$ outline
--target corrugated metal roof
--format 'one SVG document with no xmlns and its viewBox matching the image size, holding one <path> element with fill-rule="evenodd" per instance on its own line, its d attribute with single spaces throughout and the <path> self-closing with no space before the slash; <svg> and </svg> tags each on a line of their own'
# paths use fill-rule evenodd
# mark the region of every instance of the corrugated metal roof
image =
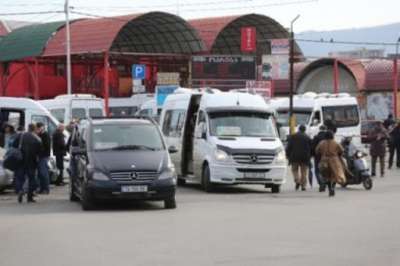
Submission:
<svg viewBox="0 0 400 266">
<path fill-rule="evenodd" d="M 273 39 L 288 38 L 290 33 L 281 25 L 278 22 L 267 16 L 256 14 L 248 14 L 246 15 L 209 18 L 190 20 L 189 23 L 196 29 L 206 45 L 208 52 L 215 54 L 241 54 L 241 27 L 256 27 L 257 33 L 257 51 L 261 51 L 264 53 L 270 53 L 270 46 L 268 40 Z M 301 54 L 301 50 L 296 44 L 296 48 L 297 53 Z"/>
<path fill-rule="evenodd" d="M 369 91 L 387 91 L 393 89 L 393 70 L 394 64 L 393 60 L 386 60 L 379 59 L 375 60 L 372 60 L 364 62 L 366 76 L 365 89 Z M 399 76 L 400 74 L 400 59 L 398 64 Z M 399 81 L 399 87 L 400 85 L 400 79 Z"/>
<path fill-rule="evenodd" d="M 32 57 L 41 55 L 47 43 L 52 37 L 58 29 L 64 25 L 64 22 L 53 22 L 51 23 L 39 24 L 27 26 L 17 29 L 13 31 L 9 34 L 3 38 L 0 44 L 0 61 L 9 61 Z"/>
<path fill-rule="evenodd" d="M 186 21 L 179 17 L 174 15 L 162 12 L 152 12 L 144 14 L 135 14 L 125 16 L 83 20 L 73 23 L 70 28 L 71 32 L 71 54 L 96 53 L 101 53 L 107 51 L 126 52 L 149 53 L 189 53 L 198 52 L 204 50 L 204 45 L 197 33 Z M 65 40 L 65 29 L 61 29 L 49 43 L 43 55 L 46 56 L 59 56 L 65 54 L 64 46 Z"/>
</svg>

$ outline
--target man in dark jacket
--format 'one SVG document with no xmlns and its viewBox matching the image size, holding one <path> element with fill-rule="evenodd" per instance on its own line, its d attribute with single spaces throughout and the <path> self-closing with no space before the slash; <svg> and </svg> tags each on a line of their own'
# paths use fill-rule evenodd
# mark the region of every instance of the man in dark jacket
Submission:
<svg viewBox="0 0 400 266">
<path fill-rule="evenodd" d="M 389 169 L 391 168 L 393 164 L 394 155 L 396 152 L 396 164 L 397 168 L 400 168 L 400 122 L 399 120 L 396 124 L 396 125 L 390 132 L 390 141 L 391 141 L 393 146 L 391 151 L 390 152 L 389 165 Z"/>
<path fill-rule="evenodd" d="M 379 121 L 379 127 L 377 128 L 372 132 L 370 134 L 369 138 L 373 140 L 370 146 L 371 164 L 371 176 L 375 177 L 376 173 L 376 163 L 379 158 L 380 164 L 380 170 L 381 177 L 384 177 L 385 171 L 385 166 L 384 168 L 385 162 L 386 146 L 386 141 L 389 137 L 389 135 L 384 127 L 383 123 Z"/>
<path fill-rule="evenodd" d="M 64 133 L 63 135 L 64 129 L 64 125 L 60 124 L 57 129 L 53 135 L 53 154 L 55 155 L 56 159 L 56 165 L 59 171 L 59 174 L 55 183 L 56 185 L 60 186 L 65 185 L 63 178 L 64 164 L 64 157 L 66 154 L 67 147 L 65 142 Z"/>
<path fill-rule="evenodd" d="M 293 135 L 288 138 L 287 150 L 286 150 L 289 162 L 291 165 L 292 172 L 295 180 L 297 190 L 301 187 L 304 192 L 306 189 L 308 169 L 311 157 L 311 140 L 305 133 L 306 129 L 304 125 L 300 125 L 299 132 Z"/>
<path fill-rule="evenodd" d="M 28 202 L 35 202 L 34 197 L 34 191 L 36 187 L 36 181 L 35 176 L 38 164 L 39 155 L 41 151 L 41 141 L 39 137 L 35 133 L 36 128 L 34 124 L 30 124 L 27 133 L 20 133 L 16 138 L 13 144 L 13 147 L 17 148 L 21 145 L 21 149 L 23 156 L 23 163 L 20 168 L 15 172 L 16 180 L 16 190 L 18 194 L 18 202 L 21 203 L 23 199 L 24 193 L 23 187 L 25 182 L 26 177 L 28 177 L 28 191 L 27 198 Z"/>
<path fill-rule="evenodd" d="M 316 148 L 320 142 L 326 139 L 327 126 L 323 125 L 319 127 L 319 133 L 313 138 L 312 143 L 312 156 L 314 156 L 314 169 L 315 175 L 317 179 L 318 183 L 320 187 L 319 190 L 320 192 L 324 192 L 325 190 L 325 183 L 321 178 L 319 171 L 319 168 L 320 156 L 315 153 Z"/>
<path fill-rule="evenodd" d="M 324 125 L 328 128 L 326 129 L 332 132 L 332 133 L 336 134 L 337 130 L 337 128 L 333 120 L 329 117 L 325 120 Z"/>
<path fill-rule="evenodd" d="M 48 194 L 49 192 L 49 186 L 50 180 L 49 176 L 48 161 L 50 156 L 51 148 L 50 136 L 49 135 L 45 129 L 44 124 L 40 122 L 39 121 L 36 125 L 36 133 L 39 137 L 40 138 L 42 143 L 41 150 L 39 157 L 38 168 L 39 191 L 39 194 Z"/>
<path fill-rule="evenodd" d="M 390 130 L 390 129 L 395 123 L 394 118 L 393 120 L 393 115 L 391 114 L 389 114 L 387 119 L 383 122 L 383 124 L 386 130 Z"/>
</svg>

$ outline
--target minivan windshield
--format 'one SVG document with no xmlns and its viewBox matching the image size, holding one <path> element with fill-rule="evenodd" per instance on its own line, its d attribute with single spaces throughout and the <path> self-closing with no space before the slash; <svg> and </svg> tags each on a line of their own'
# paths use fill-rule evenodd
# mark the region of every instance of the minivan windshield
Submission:
<svg viewBox="0 0 400 266">
<path fill-rule="evenodd" d="M 160 134 L 155 125 L 150 124 L 146 125 L 142 124 L 109 124 L 105 125 L 94 125 L 91 130 L 92 138 L 92 148 L 94 151 L 107 150 L 165 150 L 164 145 Z"/>
<path fill-rule="evenodd" d="M 210 121 L 210 133 L 212 136 L 216 136 L 220 137 L 229 136 L 237 137 L 241 136 L 246 137 L 269 137 L 276 138 L 276 131 L 270 115 L 269 113 L 258 112 L 244 111 L 227 111 L 225 112 L 213 112 L 209 113 Z"/>
<path fill-rule="evenodd" d="M 297 125 L 308 125 L 311 117 L 312 111 L 313 110 L 304 110 L 306 109 L 301 110 L 297 109 L 293 109 L 293 113 L 295 116 Z M 286 110 L 278 110 L 278 114 L 277 121 L 279 125 L 285 127 L 289 126 L 289 110 L 284 109 Z"/>
</svg>

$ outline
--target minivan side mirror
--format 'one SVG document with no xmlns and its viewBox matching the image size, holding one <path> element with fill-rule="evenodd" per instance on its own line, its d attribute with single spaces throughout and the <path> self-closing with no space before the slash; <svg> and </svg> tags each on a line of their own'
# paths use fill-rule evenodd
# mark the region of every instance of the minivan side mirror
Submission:
<svg viewBox="0 0 400 266">
<path fill-rule="evenodd" d="M 178 150 L 175 146 L 171 146 L 168 148 L 168 152 L 171 154 L 177 153 L 178 151 Z"/>
<path fill-rule="evenodd" d="M 82 148 L 78 146 L 74 146 L 72 147 L 71 148 L 71 155 L 74 156 L 85 155 L 87 152 L 85 148 Z"/>
</svg>

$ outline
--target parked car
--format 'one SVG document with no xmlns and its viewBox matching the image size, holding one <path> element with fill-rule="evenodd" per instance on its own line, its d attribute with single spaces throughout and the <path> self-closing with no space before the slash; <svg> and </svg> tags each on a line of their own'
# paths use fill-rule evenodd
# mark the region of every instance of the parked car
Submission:
<svg viewBox="0 0 400 266">
<path fill-rule="evenodd" d="M 164 201 L 165 208 L 176 208 L 175 198 L 176 176 L 175 169 L 168 154 L 177 152 L 173 146 L 167 149 L 162 135 L 156 123 L 151 119 L 128 118 L 100 118 L 96 119 L 89 119 L 84 128 L 75 128 L 71 139 L 70 188 L 70 201 L 80 200 L 83 210 L 91 210 L 98 200 L 122 199 L 127 200 L 149 200 Z"/>
<path fill-rule="evenodd" d="M 361 124 L 361 139 L 363 144 L 370 144 L 372 141 L 369 136 L 369 133 L 373 131 L 377 128 L 379 127 L 379 123 L 382 121 L 376 120 L 363 120 Z"/>
</svg>

